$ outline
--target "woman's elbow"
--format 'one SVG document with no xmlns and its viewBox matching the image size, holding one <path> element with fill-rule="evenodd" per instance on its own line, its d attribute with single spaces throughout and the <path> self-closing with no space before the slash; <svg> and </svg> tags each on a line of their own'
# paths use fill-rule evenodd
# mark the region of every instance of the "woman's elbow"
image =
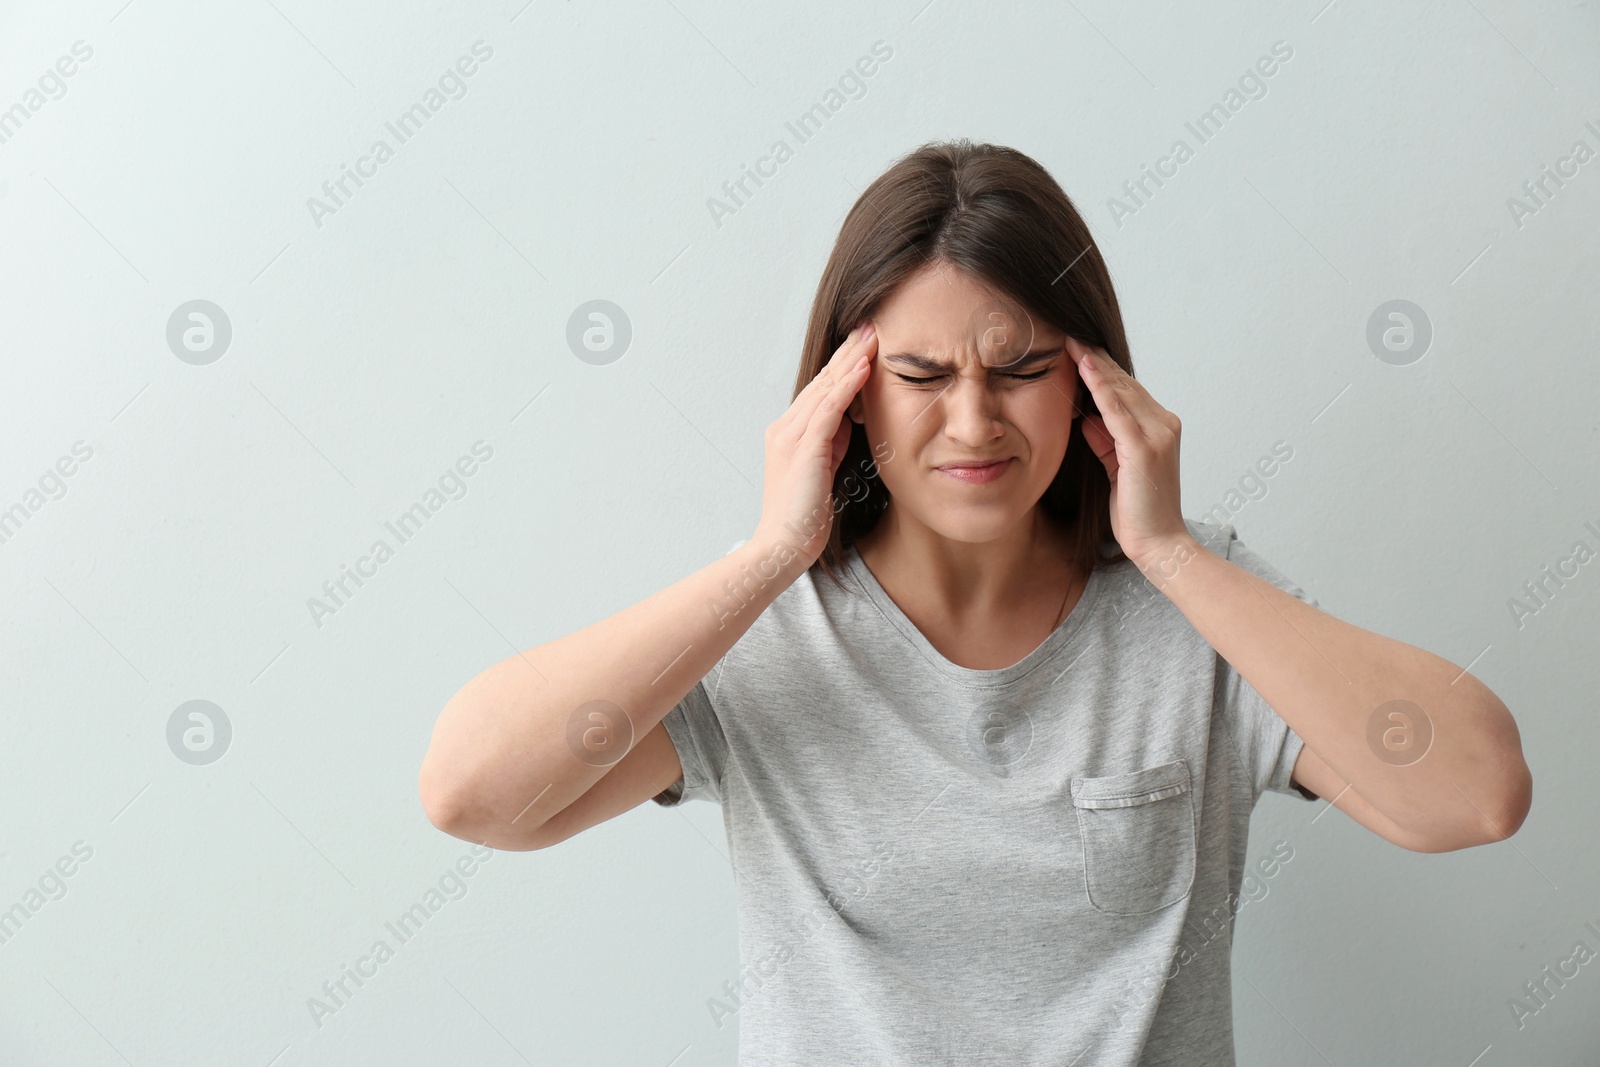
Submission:
<svg viewBox="0 0 1600 1067">
<path fill-rule="evenodd" d="M 427 818 L 435 828 L 453 836 L 458 836 L 470 806 L 466 801 L 458 781 L 439 771 L 431 749 L 429 755 L 425 757 L 419 771 L 418 784 L 418 795 Z"/>
</svg>

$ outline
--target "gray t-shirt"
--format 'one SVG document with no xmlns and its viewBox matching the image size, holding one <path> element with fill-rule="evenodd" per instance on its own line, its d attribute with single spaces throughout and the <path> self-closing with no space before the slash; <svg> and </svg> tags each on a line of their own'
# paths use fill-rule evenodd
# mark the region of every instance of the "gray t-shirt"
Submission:
<svg viewBox="0 0 1600 1067">
<path fill-rule="evenodd" d="M 1130 561 L 1096 568 L 1071 613 L 1041 645 L 1012 667 L 978 671 L 951 663 L 914 627 L 850 548 L 846 594 L 816 566 L 786 588 L 663 722 L 684 767 L 681 781 L 654 799 L 663 805 L 701 797 L 721 803 L 738 900 L 741 974 L 706 1003 L 718 1027 L 738 1023 L 740 1067 L 834 1064 L 994 1064 L 1009 1067 L 1234 1067 L 1229 959 L 1251 811 L 1264 789 L 1315 800 L 1289 782 L 1302 741 Z M 1185 520 L 1201 544 L 1307 602 L 1317 602 L 1237 540 L 1232 526 Z"/>
</svg>

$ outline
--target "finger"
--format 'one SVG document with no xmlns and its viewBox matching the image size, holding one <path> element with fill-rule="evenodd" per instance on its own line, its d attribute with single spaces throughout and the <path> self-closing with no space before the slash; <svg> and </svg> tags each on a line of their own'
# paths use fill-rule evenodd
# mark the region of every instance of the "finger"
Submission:
<svg viewBox="0 0 1600 1067">
<path fill-rule="evenodd" d="M 1109 429 L 1116 437 L 1130 442 L 1142 440 L 1154 429 L 1154 401 L 1134 380 L 1097 348 L 1069 339 L 1080 373 Z"/>
<path fill-rule="evenodd" d="M 1140 385 L 1135 393 L 1127 387 L 1139 384 L 1112 361 L 1104 351 L 1069 338 L 1067 344 L 1079 363 L 1080 374 L 1094 399 L 1100 415 L 1086 417 L 1084 421 L 1085 439 L 1104 464 L 1113 483 L 1122 469 L 1130 469 L 1151 486 L 1157 485 L 1144 468 L 1151 450 L 1146 440 L 1158 424 L 1165 428 L 1165 424 L 1155 413 L 1166 413 Z M 1121 374 L 1126 384 L 1111 378 L 1107 365 Z"/>
<path fill-rule="evenodd" d="M 1107 406 L 1113 409 L 1112 414 L 1123 412 L 1132 417 L 1135 427 L 1142 436 L 1149 436 L 1159 428 L 1172 429 L 1172 415 L 1153 398 L 1141 383 L 1117 364 L 1103 348 L 1088 345 L 1069 337 L 1068 346 L 1104 415 Z M 1112 397 L 1111 401 L 1102 404 L 1102 396 L 1108 394 Z M 1103 383 L 1107 390 L 1096 389 L 1095 382 Z"/>
<path fill-rule="evenodd" d="M 860 354 L 876 341 L 876 325 L 869 320 L 864 320 L 848 334 L 844 340 L 824 364 L 819 375 L 823 374 L 836 375 L 850 370 L 856 362 Z"/>
<path fill-rule="evenodd" d="M 870 353 L 871 338 L 868 342 L 869 351 L 861 353 L 855 362 L 848 366 L 825 392 L 819 395 L 816 406 L 806 426 L 806 435 L 817 434 L 830 438 L 837 432 L 843 420 L 844 411 L 870 375 L 872 364 Z"/>
<path fill-rule="evenodd" d="M 786 424 L 795 434 L 803 433 L 813 417 L 822 398 L 854 372 L 862 354 L 875 355 L 877 340 L 875 329 L 869 336 L 864 328 L 870 323 L 851 333 L 819 372 L 798 394 L 786 415 L 790 421 Z"/>
<path fill-rule="evenodd" d="M 867 324 L 861 322 L 848 335 L 813 377 L 795 394 L 790 406 L 779 419 L 779 423 L 787 428 L 804 427 L 814 409 L 817 396 L 835 381 L 841 364 L 848 360 L 853 363 L 855 358 L 859 358 L 859 342 Z M 849 356 L 850 352 L 855 352 L 855 357 Z"/>
</svg>

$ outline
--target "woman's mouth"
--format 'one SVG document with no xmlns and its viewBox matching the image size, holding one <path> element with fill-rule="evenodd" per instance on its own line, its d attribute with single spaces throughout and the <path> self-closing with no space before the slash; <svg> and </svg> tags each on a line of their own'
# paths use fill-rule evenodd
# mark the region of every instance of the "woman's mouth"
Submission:
<svg viewBox="0 0 1600 1067">
<path fill-rule="evenodd" d="M 941 466 L 936 469 L 958 480 L 968 484 L 985 484 L 995 481 L 1006 473 L 1015 461 L 1015 456 L 986 463 L 960 463 Z"/>
</svg>

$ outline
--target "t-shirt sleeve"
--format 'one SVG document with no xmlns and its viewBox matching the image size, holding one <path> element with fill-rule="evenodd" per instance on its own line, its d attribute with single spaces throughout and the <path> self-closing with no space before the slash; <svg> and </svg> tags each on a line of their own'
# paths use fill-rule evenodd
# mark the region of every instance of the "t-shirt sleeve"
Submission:
<svg viewBox="0 0 1600 1067">
<path fill-rule="evenodd" d="M 719 662 L 710 674 L 700 680 L 661 721 L 677 752 L 683 773 L 678 780 L 653 798 L 655 802 L 664 806 L 674 806 L 685 800 L 699 798 L 721 803 L 723 772 L 726 755 L 726 738 L 711 699 L 723 663 Z M 708 691 L 707 681 L 714 687 Z"/>
<path fill-rule="evenodd" d="M 1317 795 L 1290 782 L 1294 767 L 1303 745 L 1303 740 L 1226 659 L 1219 655 L 1216 701 L 1250 784 L 1254 801 L 1268 790 L 1311 801 L 1320 799 Z M 1316 608 L 1320 606 L 1316 600 L 1238 539 L 1233 526 L 1224 524 L 1220 527 L 1223 557 Z"/>
</svg>

